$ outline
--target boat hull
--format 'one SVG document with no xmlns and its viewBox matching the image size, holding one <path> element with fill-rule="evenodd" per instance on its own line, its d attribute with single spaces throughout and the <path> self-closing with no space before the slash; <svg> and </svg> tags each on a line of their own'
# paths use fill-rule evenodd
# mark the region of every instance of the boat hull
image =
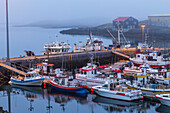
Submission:
<svg viewBox="0 0 170 113">
<path fill-rule="evenodd" d="M 91 82 L 95 83 L 93 82 L 103 84 L 106 82 L 106 79 L 98 79 L 96 78 L 95 80 L 95 77 L 91 78 L 89 78 L 85 76 L 77 74 L 76 77 L 77 81 L 78 80 L 89 82 Z"/>
<path fill-rule="evenodd" d="M 170 93 L 170 89 L 156 89 L 150 88 L 136 87 L 132 86 L 134 85 L 127 84 L 126 85 L 129 89 L 138 90 L 144 91 L 147 92 L 160 93 Z"/>
<path fill-rule="evenodd" d="M 128 102 L 142 99 L 142 95 L 136 96 L 130 96 L 132 97 L 128 96 L 122 94 L 124 93 L 117 93 L 117 94 L 111 91 L 106 91 L 98 90 L 94 90 L 97 94 L 98 95 L 102 97 L 109 98 L 110 99 L 114 99 L 124 101 L 130 101 Z"/>
<path fill-rule="evenodd" d="M 75 87 L 63 86 L 59 85 L 52 81 L 49 82 L 49 83 L 53 89 L 60 91 L 66 92 L 79 93 L 89 93 L 88 89 L 87 91 L 87 86 L 80 86 L 76 87 L 75 85 Z"/>
<path fill-rule="evenodd" d="M 11 79 L 11 83 L 17 85 L 30 86 L 41 86 L 44 80 L 44 78 L 38 78 L 40 79 L 28 80 L 22 80 L 24 81 L 21 80 Z"/>
</svg>

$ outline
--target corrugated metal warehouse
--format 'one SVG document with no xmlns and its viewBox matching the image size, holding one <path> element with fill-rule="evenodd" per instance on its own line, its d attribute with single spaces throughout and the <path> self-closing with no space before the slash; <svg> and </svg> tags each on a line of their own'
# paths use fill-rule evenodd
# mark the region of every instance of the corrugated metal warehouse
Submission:
<svg viewBox="0 0 170 113">
<path fill-rule="evenodd" d="M 170 27 L 170 14 L 165 14 L 163 15 L 154 15 L 148 16 L 149 23 L 150 25 L 159 26 L 166 27 Z"/>
</svg>

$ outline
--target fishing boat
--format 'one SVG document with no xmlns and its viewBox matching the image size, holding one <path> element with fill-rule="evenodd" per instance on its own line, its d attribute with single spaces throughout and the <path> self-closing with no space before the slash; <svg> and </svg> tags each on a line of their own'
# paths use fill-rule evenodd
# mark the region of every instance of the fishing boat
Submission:
<svg viewBox="0 0 170 113">
<path fill-rule="evenodd" d="M 17 85 L 32 86 L 41 86 L 44 80 L 44 78 L 37 73 L 29 72 L 31 73 L 25 73 L 24 77 L 23 75 L 19 75 L 16 77 L 17 76 L 13 76 L 12 75 L 11 80 L 9 83 Z"/>
<path fill-rule="evenodd" d="M 99 71 L 99 67 L 101 69 L 107 68 L 105 67 L 108 67 L 108 65 L 104 65 L 98 66 L 97 65 L 93 63 L 93 58 L 91 58 L 91 63 L 87 63 L 87 65 L 79 69 L 79 72 L 75 75 L 77 80 L 84 81 L 87 83 L 87 82 L 98 83 L 102 84 L 106 82 L 108 77 L 108 76 L 104 74 Z"/>
<path fill-rule="evenodd" d="M 53 70 L 54 64 L 50 64 L 48 63 L 48 59 L 45 59 L 42 63 L 36 64 L 36 65 L 32 70 L 37 72 L 41 75 L 45 76 L 46 75 L 55 76 L 56 74 L 54 68 Z"/>
<path fill-rule="evenodd" d="M 159 94 L 155 96 L 161 103 L 161 104 L 165 105 L 170 106 L 170 94 Z"/>
<path fill-rule="evenodd" d="M 89 91 L 87 89 L 87 85 L 82 85 L 77 81 L 76 81 L 71 78 L 68 77 L 70 76 L 59 75 L 54 78 L 54 79 L 49 81 L 49 83 L 53 89 L 55 89 L 59 91 L 67 92 L 78 93 L 88 93 Z"/>
<path fill-rule="evenodd" d="M 153 76 L 149 74 L 146 73 L 146 67 L 144 67 L 144 72 L 136 74 L 133 75 L 134 78 L 131 80 L 127 82 L 126 83 L 127 87 L 130 89 L 134 89 L 148 92 L 159 93 L 169 93 L 170 91 L 170 80 L 166 79 L 165 80 L 162 76 L 160 77 L 159 75 Z"/>
<path fill-rule="evenodd" d="M 104 86 L 96 86 L 92 87 L 92 88 L 97 95 L 99 95 L 99 96 L 111 99 L 126 101 L 133 101 L 142 99 L 142 94 L 141 90 L 131 90 L 126 87 L 121 85 L 121 83 L 122 83 L 126 82 L 122 80 L 123 81 L 117 81 L 116 79 L 114 82 L 112 78 L 112 81 L 107 83 L 107 84 L 102 85 Z"/>
<path fill-rule="evenodd" d="M 92 36 L 89 37 L 91 38 L 87 38 L 87 43 L 86 41 L 83 45 L 82 40 L 81 42 L 80 40 L 78 45 L 75 41 L 74 45 L 75 45 L 73 52 L 78 52 L 93 51 L 100 51 L 104 49 L 104 46 L 102 41 L 97 38 L 92 38 Z"/>
<path fill-rule="evenodd" d="M 150 67 L 157 68 L 161 68 L 163 67 L 170 68 L 170 54 L 167 54 L 163 55 L 161 51 L 148 51 L 146 52 L 136 52 L 136 56 L 134 58 L 130 58 L 130 62 L 131 61 L 137 66 L 139 66 L 143 64 L 144 62 L 144 57 L 146 57 L 146 62 L 149 66 L 150 64 Z"/>
<path fill-rule="evenodd" d="M 146 68 L 146 72 L 150 74 L 152 74 L 150 73 L 158 74 L 158 70 L 156 69 L 151 68 L 148 64 L 143 65 L 143 64 L 138 67 L 133 65 L 133 63 L 129 66 L 124 66 L 123 72 L 126 73 L 131 73 L 135 74 L 140 73 L 144 71 L 144 67 Z M 130 61 L 130 63 L 131 63 L 131 62 Z M 147 67 L 145 67 L 145 66 L 146 66 Z"/>
<path fill-rule="evenodd" d="M 42 55 L 53 54 L 67 53 L 71 47 L 69 43 L 68 45 L 68 41 L 67 43 L 63 42 L 59 43 L 58 41 L 54 42 L 53 42 L 49 44 L 45 44 L 44 49 L 46 50 L 42 52 Z"/>
</svg>

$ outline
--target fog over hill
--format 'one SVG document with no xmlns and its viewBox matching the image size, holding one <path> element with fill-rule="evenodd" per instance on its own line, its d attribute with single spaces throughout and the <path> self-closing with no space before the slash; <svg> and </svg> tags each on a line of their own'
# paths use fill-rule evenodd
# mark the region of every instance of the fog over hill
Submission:
<svg viewBox="0 0 170 113">
<path fill-rule="evenodd" d="M 51 28 L 70 28 L 85 27 L 94 27 L 100 25 L 104 23 L 108 23 L 112 21 L 112 18 L 108 18 L 98 17 L 99 18 L 95 17 L 97 18 L 85 18 L 81 19 L 69 20 L 47 20 L 35 22 L 27 24 L 16 24 L 13 26 L 22 27 L 36 27 Z"/>
</svg>

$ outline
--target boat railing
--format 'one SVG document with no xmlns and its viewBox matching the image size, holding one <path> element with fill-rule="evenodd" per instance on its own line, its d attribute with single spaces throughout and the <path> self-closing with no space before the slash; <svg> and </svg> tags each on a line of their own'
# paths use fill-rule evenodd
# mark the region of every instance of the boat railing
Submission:
<svg viewBox="0 0 170 113">
<path fill-rule="evenodd" d="M 144 85 L 139 85 L 141 86 L 137 85 L 138 87 L 142 87 L 150 89 L 170 89 L 170 86 L 169 85 L 157 84 L 148 84 Z"/>
</svg>

